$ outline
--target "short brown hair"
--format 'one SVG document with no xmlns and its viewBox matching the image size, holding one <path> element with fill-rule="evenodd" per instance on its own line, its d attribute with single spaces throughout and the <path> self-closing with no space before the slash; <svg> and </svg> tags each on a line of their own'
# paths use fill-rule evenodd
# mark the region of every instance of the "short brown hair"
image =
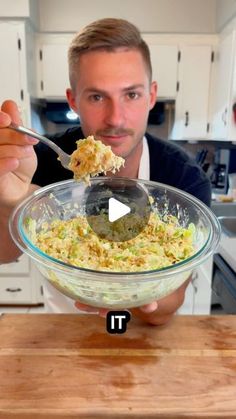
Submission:
<svg viewBox="0 0 236 419">
<path fill-rule="evenodd" d="M 85 53 L 90 51 L 97 50 L 113 51 L 118 48 L 125 47 L 128 49 L 135 49 L 140 51 L 147 69 L 150 80 L 151 82 L 152 74 L 152 69 L 149 49 L 146 43 L 142 38 L 140 32 L 136 26 L 124 19 L 109 18 L 105 18 L 93 22 L 76 34 L 71 43 L 68 51 L 69 71 L 70 83 L 73 88 L 74 73 L 74 69 L 79 60 L 80 56 Z"/>
</svg>

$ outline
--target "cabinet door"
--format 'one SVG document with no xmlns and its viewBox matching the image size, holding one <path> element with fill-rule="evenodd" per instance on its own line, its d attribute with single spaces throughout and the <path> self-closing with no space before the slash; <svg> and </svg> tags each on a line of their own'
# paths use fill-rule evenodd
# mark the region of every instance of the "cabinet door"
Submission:
<svg viewBox="0 0 236 419">
<path fill-rule="evenodd" d="M 0 23 L 0 54 L 1 58 L 0 73 L 0 103 L 7 99 L 12 99 L 16 101 L 19 106 L 21 103 L 21 91 L 22 87 L 21 84 L 20 53 L 20 49 L 18 29 L 16 25 L 4 23 Z"/>
<path fill-rule="evenodd" d="M 194 312 L 194 289 L 192 283 L 193 282 L 190 282 L 186 289 L 185 294 L 185 298 L 183 303 L 181 307 L 177 310 L 177 314 L 184 315 L 192 315 Z"/>
<path fill-rule="evenodd" d="M 50 98 L 60 98 L 65 97 L 65 91 L 68 86 L 69 88 L 68 65 L 67 61 L 68 43 L 61 44 L 45 44 L 40 47 L 41 66 L 41 77 L 39 89 L 41 97 Z M 177 70 L 177 63 L 178 49 L 176 45 L 155 45 L 149 45 L 150 49 L 153 72 L 153 80 L 158 81 L 158 98 L 176 98 Z M 55 70 L 57 75 L 55 78 Z"/>
<path fill-rule="evenodd" d="M 193 314 L 199 315 L 203 315 L 210 314 L 211 308 L 211 302 L 212 288 L 211 290 L 212 279 L 213 257 L 211 256 L 203 263 L 196 269 L 192 283 L 194 290 L 194 309 Z"/>
<path fill-rule="evenodd" d="M 1 281 L 1 276 L 8 275 L 6 276 L 19 275 L 28 275 L 29 273 L 30 267 L 29 258 L 27 255 L 23 254 L 14 262 L 0 265 L 0 279 Z"/>
<path fill-rule="evenodd" d="M 44 302 L 42 291 L 42 276 L 36 268 L 34 264 L 30 262 L 29 257 L 25 254 L 23 254 L 15 261 L 11 263 L 5 264 L 0 265 L 0 305 L 8 304 L 21 305 L 27 304 L 32 305 L 36 305 L 40 304 Z"/>
<path fill-rule="evenodd" d="M 149 45 L 151 56 L 152 67 L 153 73 L 153 80 L 158 82 L 158 99 L 165 98 L 170 98 L 172 99 L 176 97 L 177 74 L 178 66 L 178 49 L 177 45 Z"/>
<path fill-rule="evenodd" d="M 195 315 L 203 315 L 210 314 L 211 308 L 211 300 L 212 290 L 211 288 L 212 278 L 213 258 L 212 256 L 209 258 L 192 273 L 192 279 L 187 288 L 185 293 L 185 297 L 183 305 L 178 309 L 177 314 L 186 315 L 194 314 Z"/>
<path fill-rule="evenodd" d="M 11 21 L 13 22 L 0 22 L 0 54 L 1 58 L 0 73 L 0 104 L 7 99 L 11 99 L 16 102 L 20 111 L 23 123 L 30 126 L 31 122 L 30 113 L 30 100 L 27 82 L 26 48 L 25 35 L 25 24 L 22 22 Z"/>
<path fill-rule="evenodd" d="M 69 82 L 68 69 L 67 56 L 68 48 L 68 44 L 47 44 L 40 47 L 41 66 L 40 95 L 41 97 L 50 98 L 61 98 L 65 99 L 66 93 L 65 95 L 66 89 L 70 86 Z"/>
<path fill-rule="evenodd" d="M 211 46 L 205 45 L 188 45 L 181 48 L 181 59 L 179 65 L 179 89 L 176 102 L 176 114 L 174 127 L 171 137 L 174 139 L 194 139 L 207 138 L 208 118 L 209 90 L 210 86 L 211 60 L 212 50 Z"/>
<path fill-rule="evenodd" d="M 229 119 L 231 113 L 229 108 L 230 102 L 231 89 L 231 85 L 233 66 L 234 53 L 233 52 L 233 34 L 231 33 L 221 40 L 216 55 L 216 66 L 215 87 L 213 103 L 213 110 L 212 133 L 211 135 L 213 139 L 227 140 L 228 138 Z"/>
</svg>

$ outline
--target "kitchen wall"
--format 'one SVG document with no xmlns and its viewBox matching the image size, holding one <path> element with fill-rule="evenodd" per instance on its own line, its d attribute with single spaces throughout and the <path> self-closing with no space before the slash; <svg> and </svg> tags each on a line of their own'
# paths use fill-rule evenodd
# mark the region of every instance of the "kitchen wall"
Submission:
<svg viewBox="0 0 236 419">
<path fill-rule="evenodd" d="M 118 1 L 102 0 L 94 2 L 85 2 L 82 0 L 40 0 L 38 4 L 39 8 L 40 22 L 40 32 L 75 32 L 85 25 L 94 20 L 105 17 L 116 17 L 125 18 L 137 25 L 142 32 L 175 33 L 214 33 L 216 30 L 215 22 L 216 10 L 216 0 L 122 0 Z"/>
<path fill-rule="evenodd" d="M 19 17 L 29 17 L 30 13 L 29 0 L 10 0 L 8 1 L 0 0 L 0 16 L 1 18 L 12 17 L 16 16 Z"/>
<path fill-rule="evenodd" d="M 211 33 L 220 32 L 236 15 L 236 0 L 126 0 L 121 0 L 118 2 L 107 0 L 99 0 L 99 2 L 88 2 L 86 3 L 82 0 L 10 0 L 7 2 L 0 0 L 0 18 L 31 18 L 31 22 L 34 28 L 41 32 L 74 32 L 93 20 L 107 16 L 126 18 L 132 21 L 139 27 L 142 32 L 173 33 Z"/>
<path fill-rule="evenodd" d="M 99 0 L 99 2 L 88 2 L 86 3 L 82 0 L 10 0 L 7 2 L 0 0 L 0 18 L 31 18 L 31 22 L 36 29 L 40 32 L 74 32 L 78 30 L 87 23 L 102 17 L 109 16 L 126 18 L 132 21 L 139 27 L 142 32 L 175 33 L 210 33 L 221 32 L 224 27 L 234 18 L 236 18 L 236 0 L 126 0 L 121 0 L 118 2 L 107 0 Z"/>
<path fill-rule="evenodd" d="M 236 17 L 236 1 L 234 0 L 216 0 L 216 31 L 219 32 L 231 21 L 233 17 Z"/>
<path fill-rule="evenodd" d="M 32 26 L 35 30 L 39 30 L 39 4 L 39 0 L 7 0 L 9 1 L 0 0 L 0 18 L 5 20 L 17 18 L 18 19 L 25 19 L 29 18 Z"/>
</svg>

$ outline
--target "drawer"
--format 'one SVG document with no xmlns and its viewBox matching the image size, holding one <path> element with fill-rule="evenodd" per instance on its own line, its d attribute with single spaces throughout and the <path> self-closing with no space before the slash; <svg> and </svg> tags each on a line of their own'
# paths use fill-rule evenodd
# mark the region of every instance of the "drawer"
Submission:
<svg viewBox="0 0 236 419">
<path fill-rule="evenodd" d="M 0 265 L 0 276 L 2 275 L 7 276 L 5 275 L 20 274 L 27 274 L 29 273 L 30 265 L 30 261 L 28 256 L 24 254 L 24 255 L 21 256 L 14 262 L 9 263 Z"/>
<path fill-rule="evenodd" d="M 31 282 L 30 278 L 26 278 L 14 277 L 8 278 L 0 278 L 0 304 L 26 304 L 31 303 L 32 292 L 31 287 Z"/>
</svg>

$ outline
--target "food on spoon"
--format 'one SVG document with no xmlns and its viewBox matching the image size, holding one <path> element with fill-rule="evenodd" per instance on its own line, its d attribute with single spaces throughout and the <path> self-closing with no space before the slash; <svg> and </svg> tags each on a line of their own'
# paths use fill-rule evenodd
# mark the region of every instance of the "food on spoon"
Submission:
<svg viewBox="0 0 236 419">
<path fill-rule="evenodd" d="M 95 140 L 93 136 L 88 136 L 87 138 L 83 139 L 77 141 L 77 148 L 71 155 L 71 160 L 69 166 L 70 170 L 72 170 L 74 174 L 74 179 L 81 180 L 90 185 L 90 178 L 98 175 L 102 173 L 106 174 L 106 172 L 110 171 L 114 173 L 122 167 L 120 166 L 124 166 L 125 160 L 121 157 L 115 155 L 112 151 L 110 146 L 106 146 L 99 140 Z"/>
</svg>

